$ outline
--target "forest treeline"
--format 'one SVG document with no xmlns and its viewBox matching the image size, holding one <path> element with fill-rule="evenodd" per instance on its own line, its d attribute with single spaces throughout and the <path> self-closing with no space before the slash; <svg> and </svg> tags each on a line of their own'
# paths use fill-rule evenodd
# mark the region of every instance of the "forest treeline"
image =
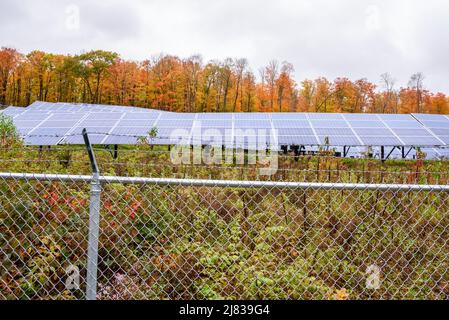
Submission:
<svg viewBox="0 0 449 320">
<path fill-rule="evenodd" d="M 0 105 L 26 106 L 37 100 L 53 102 L 76 102 L 106 104 L 129 105 L 173 111 L 188 112 L 276 112 L 280 111 L 317 112 L 343 112 L 356 113 L 363 112 L 386 113 L 449 113 L 449 99 L 444 93 L 434 93 L 425 89 L 423 73 L 412 74 L 407 87 L 397 88 L 393 77 L 387 73 L 380 75 L 378 83 L 374 84 L 364 79 L 355 81 L 342 77 L 331 81 L 323 77 L 316 79 L 297 82 L 293 79 L 294 66 L 287 62 L 271 61 L 256 74 L 250 69 L 247 59 L 232 59 L 204 62 L 201 57 L 196 55 L 184 59 L 169 55 L 160 55 L 144 61 L 131 61 L 123 59 L 116 53 L 98 50 L 73 56 L 34 51 L 25 55 L 12 48 L 5 48 L 0 49 Z"/>
</svg>

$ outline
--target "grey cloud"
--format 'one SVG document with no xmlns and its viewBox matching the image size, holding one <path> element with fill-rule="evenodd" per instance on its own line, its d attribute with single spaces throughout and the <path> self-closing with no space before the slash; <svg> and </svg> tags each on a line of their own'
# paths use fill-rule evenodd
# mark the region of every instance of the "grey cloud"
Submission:
<svg viewBox="0 0 449 320">
<path fill-rule="evenodd" d="M 426 74 L 426 86 L 432 90 L 449 92 L 448 72 L 449 68 L 449 19 L 449 2 L 441 0 L 373 0 L 369 2 L 353 0 L 279 0 L 275 1 L 255 0 L 224 0 L 218 1 L 196 0 L 185 1 L 179 0 L 129 0 L 125 2 L 117 0 L 99 1 L 77 0 L 17 1 L 1 0 L 0 8 L 0 45 L 9 45 L 25 52 L 36 49 L 65 53 L 73 53 L 96 48 L 116 51 L 125 58 L 142 59 L 160 52 L 185 56 L 197 53 L 202 54 L 205 60 L 229 57 L 247 57 L 254 71 L 273 59 L 291 61 L 295 67 L 297 80 L 325 76 L 332 79 L 342 75 L 354 79 L 365 77 L 376 83 L 381 73 L 390 72 L 404 86 L 411 74 L 420 70 Z M 80 29 L 72 32 L 65 27 L 66 9 L 69 4 L 76 4 L 80 10 Z"/>
</svg>

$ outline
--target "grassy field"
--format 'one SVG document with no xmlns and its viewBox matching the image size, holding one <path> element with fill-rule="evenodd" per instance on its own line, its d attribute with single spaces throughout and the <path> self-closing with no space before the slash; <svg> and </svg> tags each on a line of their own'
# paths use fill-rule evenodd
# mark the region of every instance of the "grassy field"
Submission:
<svg viewBox="0 0 449 320">
<path fill-rule="evenodd" d="M 446 193 L 425 191 L 285 190 L 265 188 L 258 189 L 109 184 L 104 184 L 102 194 L 99 278 L 99 299 L 141 298 L 154 299 L 217 299 L 351 299 L 447 298 L 449 291 L 448 254 L 447 243 L 449 228 L 449 199 Z M 90 184 L 75 182 L 0 181 L 0 250 L 2 254 L 0 272 L 0 298 L 82 298 L 85 283 L 81 280 L 81 290 L 65 290 L 66 266 L 73 264 L 79 267 L 83 280 L 85 276 L 89 196 Z M 429 161 L 386 161 L 316 157 L 299 157 L 287 156 L 280 159 L 278 173 L 270 180 L 325 182 L 412 183 L 447 184 L 448 163 Z M 166 149 L 143 147 L 120 149 L 118 160 L 114 160 L 108 151 L 96 149 L 97 159 L 104 175 L 249 180 L 264 180 L 268 177 L 258 176 L 257 166 L 172 166 Z M 16 147 L 1 150 L 0 164 L 2 172 L 20 172 L 90 174 L 89 162 L 84 148 L 54 148 L 50 150 Z M 378 289 L 367 289 L 367 269 L 373 265 L 379 266 L 381 283 Z"/>
</svg>

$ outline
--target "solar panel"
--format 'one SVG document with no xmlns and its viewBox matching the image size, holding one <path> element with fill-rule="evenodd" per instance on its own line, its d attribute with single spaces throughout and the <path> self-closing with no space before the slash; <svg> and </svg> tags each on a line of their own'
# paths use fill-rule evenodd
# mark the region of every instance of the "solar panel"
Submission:
<svg viewBox="0 0 449 320">
<path fill-rule="evenodd" d="M 449 128 L 431 128 L 431 132 L 432 132 L 438 136 L 449 136 Z"/>
<path fill-rule="evenodd" d="M 226 128 L 201 128 L 201 137 L 206 137 L 220 135 L 218 136 L 226 137 L 226 135 L 232 135 L 232 129 Z"/>
<path fill-rule="evenodd" d="M 401 137 L 401 139 L 404 143 L 405 145 L 414 146 L 432 146 L 441 145 L 441 142 L 437 139 L 433 137 L 429 136 L 425 137 L 418 136 L 415 136 L 411 137 Z"/>
<path fill-rule="evenodd" d="M 308 135 L 313 136 L 314 134 L 313 130 L 310 128 L 278 128 L 277 131 L 279 135 Z"/>
<path fill-rule="evenodd" d="M 319 136 L 319 140 L 321 145 L 322 145 L 326 144 L 326 140 L 328 140 L 329 144 L 329 146 L 355 146 L 360 145 L 360 141 L 354 136 Z"/>
<path fill-rule="evenodd" d="M 180 128 L 179 127 L 185 128 L 188 127 L 192 127 L 193 123 L 193 121 L 191 120 L 159 120 L 157 123 L 157 127 Z"/>
<path fill-rule="evenodd" d="M 35 136 L 42 135 L 50 136 L 50 135 L 62 137 L 69 131 L 69 128 L 43 128 L 39 127 L 37 128 L 28 134 Z"/>
<path fill-rule="evenodd" d="M 304 145 L 318 145 L 320 144 L 315 136 L 278 136 L 278 141 L 280 145 L 299 145 L 297 146 Z"/>
<path fill-rule="evenodd" d="M 408 121 L 395 121 L 387 120 L 389 121 L 384 121 L 387 126 L 391 128 L 420 128 L 422 127 L 420 123 L 417 122 L 412 120 Z"/>
<path fill-rule="evenodd" d="M 215 120 L 196 120 L 195 122 L 196 126 L 209 127 L 232 127 L 232 123 L 231 121 L 221 120 L 217 120 L 213 119 Z"/>
<path fill-rule="evenodd" d="M 308 113 L 307 116 L 312 120 L 343 120 L 342 114 L 330 113 Z"/>
<path fill-rule="evenodd" d="M 76 135 L 74 136 L 67 136 L 62 140 L 60 144 L 72 144 L 79 145 L 84 144 L 84 140 L 82 135 Z M 95 134 L 96 131 L 89 131 L 91 132 L 90 134 L 88 129 L 89 139 L 92 145 L 93 144 L 103 144 L 103 139 L 104 141 L 107 136 L 108 135 Z"/>
<path fill-rule="evenodd" d="M 51 115 L 43 113 L 39 113 L 31 114 L 23 113 L 19 115 L 15 118 L 15 119 L 19 121 L 26 120 L 41 120 L 41 121 L 46 119 Z"/>
<path fill-rule="evenodd" d="M 237 128 L 270 128 L 271 130 L 271 121 L 265 120 L 255 120 L 249 121 L 239 120 L 235 120 L 234 123 L 234 127 Z"/>
<path fill-rule="evenodd" d="M 413 117 L 421 121 L 445 121 L 447 120 L 445 116 L 444 115 L 426 114 L 412 114 Z"/>
<path fill-rule="evenodd" d="M 121 127 L 140 127 L 151 128 L 153 127 L 155 123 L 154 120 L 121 120 L 116 123 L 116 126 Z"/>
<path fill-rule="evenodd" d="M 310 128 L 311 126 L 309 121 L 305 120 L 273 120 L 272 122 L 275 128 Z"/>
<path fill-rule="evenodd" d="M 349 126 L 347 122 L 346 121 L 338 120 L 310 120 L 311 123 L 313 127 L 318 128 L 349 128 Z"/>
<path fill-rule="evenodd" d="M 422 121 L 422 122 L 425 127 L 432 128 L 449 128 L 449 121 L 444 121 L 445 120 L 441 121 Z"/>
<path fill-rule="evenodd" d="M 75 120 L 70 121 L 60 120 L 55 120 L 51 119 L 49 120 L 43 121 L 40 126 L 41 127 L 48 127 L 50 128 L 55 127 L 59 127 L 70 128 L 76 125 L 77 121 Z"/>
<path fill-rule="evenodd" d="M 152 127 L 157 127 L 158 137 L 153 139 L 155 144 L 167 144 L 181 141 L 185 144 L 190 135 L 195 135 L 196 143 L 208 143 L 219 136 L 225 145 L 234 144 L 228 140 L 234 135 L 238 139 L 244 139 L 255 137 L 260 140 L 269 141 L 273 128 L 277 129 L 278 138 L 283 144 L 313 146 L 328 141 L 331 146 L 357 146 L 372 145 L 396 146 L 405 145 L 438 146 L 449 143 L 449 118 L 441 115 L 353 114 L 319 113 L 175 113 L 134 107 L 59 103 L 36 102 L 27 108 L 8 108 L 2 112 L 15 115 L 15 123 L 22 136 L 31 135 L 33 139 L 28 139 L 26 143 L 83 143 L 81 131 L 85 126 L 95 137 L 94 143 L 120 144 L 137 143 L 136 136 L 147 136 Z M 61 141 L 46 139 L 47 135 L 65 135 L 67 136 Z M 176 130 L 181 130 L 182 134 L 174 139 L 168 139 Z M 43 136 L 41 140 L 36 139 L 34 134 Z M 244 145 L 251 147 L 251 143 L 243 141 Z"/>
<path fill-rule="evenodd" d="M 123 114 L 119 113 L 100 112 L 96 112 L 94 113 L 90 113 L 87 117 L 86 119 L 89 120 L 117 120 L 121 118 Z"/>
<path fill-rule="evenodd" d="M 377 115 L 375 114 L 343 114 L 343 118 L 350 121 L 378 121 Z"/>
<path fill-rule="evenodd" d="M 237 120 L 269 120 L 269 116 L 268 114 L 260 113 L 235 113 L 234 115 L 234 119 Z"/>
<path fill-rule="evenodd" d="M 5 115 L 12 116 L 16 116 L 24 112 L 27 109 L 20 107 L 16 107 L 10 106 L 12 107 L 7 107 L 6 109 L 0 110 L 0 114 L 1 113 Z"/>
<path fill-rule="evenodd" d="M 126 120 L 155 120 L 158 118 L 158 114 L 156 113 L 128 113 L 121 119 Z"/>
<path fill-rule="evenodd" d="M 14 123 L 16 127 L 20 128 L 21 127 L 31 127 L 33 128 L 38 126 L 42 121 L 30 120 L 23 120 L 21 121 L 14 119 Z"/>
<path fill-rule="evenodd" d="M 384 123 L 377 121 L 359 121 L 361 120 L 353 121 L 349 120 L 348 122 L 351 127 L 354 128 L 384 128 L 386 127 Z"/>
<path fill-rule="evenodd" d="M 399 146 L 403 145 L 399 139 L 393 136 L 375 136 L 377 137 L 371 136 L 360 136 L 360 138 L 365 145 L 370 146 Z"/>
<path fill-rule="evenodd" d="M 382 120 L 413 120 L 413 118 L 411 115 L 407 114 L 377 114 L 378 117 Z"/>
<path fill-rule="evenodd" d="M 51 118 L 48 120 L 55 121 L 60 121 L 65 120 L 63 121 L 72 120 L 80 120 L 84 117 L 85 117 L 87 113 L 83 113 L 85 112 L 81 113 L 64 113 L 52 114 Z"/>
<path fill-rule="evenodd" d="M 341 136 L 354 136 L 354 135 L 353 131 L 349 128 L 315 128 L 315 131 L 317 135 L 322 135 Z"/>
<path fill-rule="evenodd" d="M 290 113 L 286 112 L 288 113 L 272 113 L 271 115 L 271 119 L 274 120 L 306 120 L 308 119 L 306 114 L 302 113 Z"/>
<path fill-rule="evenodd" d="M 161 115 L 160 120 L 194 120 L 196 116 L 195 114 L 191 113 L 165 113 Z"/>
<path fill-rule="evenodd" d="M 148 136 L 149 134 L 149 129 L 145 127 L 115 127 L 116 128 L 112 129 L 112 132 L 110 133 L 119 135 L 142 136 Z"/>
<path fill-rule="evenodd" d="M 232 120 L 233 116 L 233 114 L 231 113 L 198 113 L 196 119 L 199 120 L 209 120 L 207 119 L 215 120 L 219 120 L 217 119 L 224 120 Z"/>
</svg>

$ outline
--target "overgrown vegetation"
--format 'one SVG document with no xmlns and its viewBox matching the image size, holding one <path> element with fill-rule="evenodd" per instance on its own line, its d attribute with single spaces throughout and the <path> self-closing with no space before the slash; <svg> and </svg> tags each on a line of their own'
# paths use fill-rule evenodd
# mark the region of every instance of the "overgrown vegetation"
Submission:
<svg viewBox="0 0 449 320">
<path fill-rule="evenodd" d="M 447 193 L 418 191 L 400 192 L 386 191 L 253 189 L 109 184 L 104 186 L 102 197 L 99 278 L 99 299 L 141 298 L 158 299 L 310 299 L 425 298 L 445 299 L 449 293 L 448 253 L 449 205 Z M 0 272 L 0 296 L 8 298 L 82 298 L 86 263 L 89 196 L 89 185 L 78 182 L 0 181 L 0 250 L 2 254 Z M 352 182 L 425 183 L 448 184 L 448 163 L 435 161 L 380 161 L 333 158 L 323 152 L 322 156 L 286 157 L 280 159 L 280 170 L 271 180 Z M 103 174 L 112 175 L 219 178 L 224 179 L 269 179 L 258 175 L 256 166 L 170 166 L 168 153 L 142 144 L 139 150 L 121 149 L 118 160 L 113 160 L 109 152 L 96 150 Z M 47 150 L 16 148 L 2 149 L 1 171 L 64 173 L 90 173 L 89 164 L 84 150 L 71 149 L 69 162 L 66 147 Z M 66 269 L 70 263 L 79 266 L 82 275 L 81 290 L 65 290 Z M 376 264 L 381 270 L 381 287 L 376 290 L 366 288 L 367 268 Z"/>
</svg>

